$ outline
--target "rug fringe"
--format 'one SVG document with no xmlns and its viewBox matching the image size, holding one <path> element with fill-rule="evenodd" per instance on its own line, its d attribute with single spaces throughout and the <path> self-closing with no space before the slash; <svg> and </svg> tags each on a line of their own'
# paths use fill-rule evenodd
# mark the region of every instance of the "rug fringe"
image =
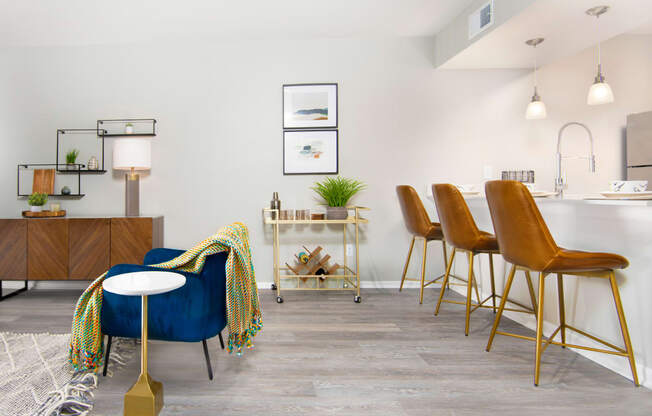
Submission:
<svg viewBox="0 0 652 416">
<path fill-rule="evenodd" d="M 33 413 L 33 416 L 88 416 L 93 408 L 94 404 L 94 395 L 93 390 L 97 388 L 99 380 L 96 372 L 99 368 L 94 371 L 76 372 L 68 383 L 58 390 L 48 393 L 48 397 L 41 405 L 37 411 Z M 125 339 L 121 338 L 117 338 L 115 342 L 114 352 L 111 354 L 109 368 L 124 366 L 133 355 L 133 351 L 132 344 Z M 110 369 L 107 374 L 110 378 L 113 373 Z"/>
</svg>

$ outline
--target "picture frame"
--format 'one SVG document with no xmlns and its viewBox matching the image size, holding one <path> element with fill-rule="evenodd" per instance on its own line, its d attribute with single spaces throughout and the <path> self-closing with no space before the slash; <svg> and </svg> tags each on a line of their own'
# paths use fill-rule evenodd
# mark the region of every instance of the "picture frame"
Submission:
<svg viewBox="0 0 652 416">
<path fill-rule="evenodd" d="M 283 84 L 283 129 L 316 129 L 320 128 L 329 129 L 334 129 L 338 128 L 338 83 L 313 83 L 311 84 Z"/>
<path fill-rule="evenodd" d="M 308 130 L 288 130 L 283 132 L 283 175 L 318 174 L 338 174 L 339 170 L 338 141 L 338 130 L 314 129 Z"/>
</svg>

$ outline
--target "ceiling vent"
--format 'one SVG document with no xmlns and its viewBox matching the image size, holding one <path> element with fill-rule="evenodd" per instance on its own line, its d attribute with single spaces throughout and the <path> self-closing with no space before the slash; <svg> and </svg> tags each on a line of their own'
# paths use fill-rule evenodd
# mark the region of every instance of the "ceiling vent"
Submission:
<svg viewBox="0 0 652 416">
<path fill-rule="evenodd" d="M 484 31 L 492 25 L 494 21 L 494 9 L 493 0 L 490 0 L 485 3 L 479 8 L 473 12 L 468 16 L 468 32 L 469 40 L 472 39 Z"/>
</svg>

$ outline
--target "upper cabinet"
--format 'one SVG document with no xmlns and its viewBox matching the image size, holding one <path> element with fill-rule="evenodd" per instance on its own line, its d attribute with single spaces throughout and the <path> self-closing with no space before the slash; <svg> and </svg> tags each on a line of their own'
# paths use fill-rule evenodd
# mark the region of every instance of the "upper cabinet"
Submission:
<svg viewBox="0 0 652 416">
<path fill-rule="evenodd" d="M 649 0 L 621 0 L 615 1 L 599 0 L 474 0 L 466 10 L 435 36 L 435 67 L 445 69 L 533 68 L 534 55 L 532 49 L 525 44 L 526 40 L 537 37 L 545 38 L 546 42 L 537 49 L 537 59 L 540 65 L 545 65 L 563 57 L 572 56 L 596 43 L 636 29 L 652 19 L 652 9 L 649 5 Z M 602 16 L 598 28 L 595 17 L 586 14 L 586 10 L 603 4 L 611 6 L 610 12 Z M 487 3 L 492 14 L 489 24 L 483 25 L 487 21 L 486 10 Z"/>
</svg>

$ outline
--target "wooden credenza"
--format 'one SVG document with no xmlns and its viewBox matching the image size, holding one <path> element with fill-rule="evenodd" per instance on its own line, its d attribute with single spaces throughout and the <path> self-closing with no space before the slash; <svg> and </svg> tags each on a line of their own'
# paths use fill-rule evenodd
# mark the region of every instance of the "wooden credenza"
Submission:
<svg viewBox="0 0 652 416">
<path fill-rule="evenodd" d="M 163 247 L 163 216 L 153 217 L 99 217 L 91 218 L 81 217 L 29 219 L 0 219 L 0 280 L 92 280 L 112 266 L 121 263 L 141 264 L 146 253 L 152 248 Z"/>
</svg>

